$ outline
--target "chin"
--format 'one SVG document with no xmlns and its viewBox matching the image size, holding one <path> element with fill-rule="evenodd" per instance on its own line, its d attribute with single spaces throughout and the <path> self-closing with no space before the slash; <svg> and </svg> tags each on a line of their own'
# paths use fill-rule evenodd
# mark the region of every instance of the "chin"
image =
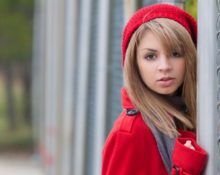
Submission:
<svg viewBox="0 0 220 175">
<path fill-rule="evenodd" d="M 157 91 L 155 92 L 161 95 L 164 95 L 171 96 L 175 94 L 176 90 L 167 90 L 165 91 Z"/>
</svg>

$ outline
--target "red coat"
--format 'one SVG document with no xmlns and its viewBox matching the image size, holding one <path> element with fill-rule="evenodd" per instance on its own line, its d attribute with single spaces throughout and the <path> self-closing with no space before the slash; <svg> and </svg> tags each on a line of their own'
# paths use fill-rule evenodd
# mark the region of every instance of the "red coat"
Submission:
<svg viewBox="0 0 220 175">
<path fill-rule="evenodd" d="M 108 137 L 104 146 L 103 152 L 102 171 L 102 175 L 168 175 L 166 171 L 165 166 L 160 155 L 155 138 L 148 126 L 144 122 L 140 113 L 132 116 L 128 116 L 124 110 L 116 121 Z M 181 134 L 181 138 L 176 139 L 176 143 L 175 143 L 172 157 L 173 159 L 173 164 L 172 175 L 177 175 L 179 170 L 179 175 L 199 175 L 204 168 L 207 158 L 207 154 L 201 147 L 196 144 L 195 140 L 195 136 L 192 132 L 182 131 Z M 126 92 L 125 89 L 122 89 L 122 99 L 123 109 L 130 109 L 135 108 L 130 101 Z M 191 140 L 194 147 L 195 147 L 196 151 L 192 150 L 188 148 L 183 145 L 186 140 Z"/>
</svg>

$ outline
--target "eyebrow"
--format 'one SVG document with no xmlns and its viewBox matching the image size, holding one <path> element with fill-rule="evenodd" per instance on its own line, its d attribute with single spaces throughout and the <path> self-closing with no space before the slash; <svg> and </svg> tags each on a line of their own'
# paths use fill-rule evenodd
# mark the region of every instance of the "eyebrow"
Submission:
<svg viewBox="0 0 220 175">
<path fill-rule="evenodd" d="M 157 50 L 150 48 L 144 48 L 141 50 L 147 50 L 153 52 L 159 52 Z"/>
</svg>

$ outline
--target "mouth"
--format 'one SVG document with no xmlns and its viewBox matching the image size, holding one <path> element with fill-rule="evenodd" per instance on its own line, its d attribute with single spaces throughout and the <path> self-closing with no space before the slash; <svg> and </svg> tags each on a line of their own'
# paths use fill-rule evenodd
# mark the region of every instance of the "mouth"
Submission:
<svg viewBox="0 0 220 175">
<path fill-rule="evenodd" d="M 171 77 L 162 77 L 164 78 L 160 78 L 157 82 L 158 82 L 160 86 L 165 87 L 167 87 L 172 86 L 173 82 L 174 84 L 175 78 Z"/>
<path fill-rule="evenodd" d="M 159 81 L 166 81 L 173 80 L 175 78 L 171 77 L 164 77 L 158 80 Z"/>
</svg>

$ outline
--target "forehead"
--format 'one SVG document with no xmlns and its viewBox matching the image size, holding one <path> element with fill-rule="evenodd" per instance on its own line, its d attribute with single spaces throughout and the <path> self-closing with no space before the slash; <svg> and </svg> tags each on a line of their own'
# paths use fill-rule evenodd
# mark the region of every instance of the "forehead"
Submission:
<svg viewBox="0 0 220 175">
<path fill-rule="evenodd" d="M 141 38 L 140 39 L 138 47 L 140 48 L 145 47 L 154 46 L 158 46 L 160 45 L 161 47 L 161 41 L 159 37 L 152 32 L 148 30 L 146 30 L 143 34 Z"/>
</svg>

